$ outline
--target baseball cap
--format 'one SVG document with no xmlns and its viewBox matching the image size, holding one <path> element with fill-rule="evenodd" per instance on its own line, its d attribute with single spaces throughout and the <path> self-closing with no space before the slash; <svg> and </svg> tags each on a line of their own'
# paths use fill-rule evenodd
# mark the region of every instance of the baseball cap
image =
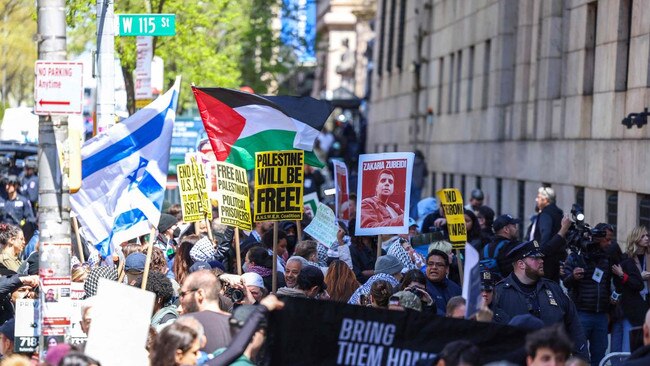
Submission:
<svg viewBox="0 0 650 366">
<path fill-rule="evenodd" d="M 402 307 L 412 309 L 418 311 L 422 311 L 422 303 L 420 299 L 414 293 L 407 291 L 399 291 L 392 296 L 399 298 L 399 303 Z"/>
<path fill-rule="evenodd" d="M 0 326 L 0 333 L 6 337 L 11 341 L 13 342 L 14 340 L 15 326 L 15 320 L 16 319 L 12 318 L 8 320 L 5 323 Z"/>
<path fill-rule="evenodd" d="M 536 258 L 541 258 L 545 255 L 540 251 L 540 247 L 538 242 L 534 240 L 521 243 L 516 246 L 507 254 L 507 258 L 511 259 L 513 262 L 522 259 L 529 257 Z"/>
<path fill-rule="evenodd" d="M 126 259 L 125 264 L 125 271 L 134 271 L 143 272 L 145 267 L 146 257 L 145 253 L 135 252 L 129 255 Z"/>
<path fill-rule="evenodd" d="M 511 215 L 505 214 L 506 215 L 501 215 L 494 221 L 492 226 L 495 232 L 496 232 L 502 229 L 506 226 L 512 224 L 520 224 L 521 220 L 512 217 Z"/>
<path fill-rule="evenodd" d="M 412 218 L 410 216 L 409 219 L 408 225 L 409 227 L 413 226 L 417 226 L 417 222 Z"/>
<path fill-rule="evenodd" d="M 190 266 L 189 271 L 189 273 L 192 273 L 201 270 L 210 270 L 214 268 L 207 262 L 203 261 L 198 261 L 200 262 L 196 262 Z"/>
</svg>

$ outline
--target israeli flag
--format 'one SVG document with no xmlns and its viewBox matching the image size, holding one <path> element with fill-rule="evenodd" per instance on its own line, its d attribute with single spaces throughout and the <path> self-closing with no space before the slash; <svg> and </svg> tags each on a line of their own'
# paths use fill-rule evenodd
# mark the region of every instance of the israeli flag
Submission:
<svg viewBox="0 0 650 366">
<path fill-rule="evenodd" d="M 122 122 L 115 125 L 103 133 L 85 142 L 82 148 L 82 184 L 80 190 L 71 196 L 71 204 L 73 212 L 81 224 L 85 238 L 96 247 L 103 257 L 110 255 L 119 244 L 150 232 L 152 226 L 157 227 L 160 217 L 167 177 L 171 140 L 180 84 L 178 77 L 173 87 L 149 105 Z"/>
</svg>

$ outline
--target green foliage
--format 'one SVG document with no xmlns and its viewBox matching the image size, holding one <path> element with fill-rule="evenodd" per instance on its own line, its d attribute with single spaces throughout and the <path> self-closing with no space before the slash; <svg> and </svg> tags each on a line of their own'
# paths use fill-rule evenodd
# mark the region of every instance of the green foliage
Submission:
<svg viewBox="0 0 650 366">
<path fill-rule="evenodd" d="M 0 0 L 0 54 L 0 79 L 2 99 L 0 104 L 5 103 L 7 107 L 11 101 L 11 105 L 18 105 L 29 102 L 33 95 L 34 67 L 37 55 L 36 42 L 34 41 L 36 33 L 36 23 L 34 19 L 35 9 L 34 2 L 27 0 Z"/>
<path fill-rule="evenodd" d="M 180 96 L 181 109 L 195 104 L 189 89 L 189 84 L 235 88 L 244 85 L 251 86 L 257 93 L 267 93 L 277 82 L 278 78 L 288 70 L 288 65 L 277 60 L 283 60 L 278 30 L 272 28 L 281 8 L 281 0 L 212 0 L 196 1 L 174 0 L 116 0 L 114 14 L 156 13 L 176 14 L 176 36 L 154 38 L 154 54 L 164 60 L 165 88 L 170 87 L 177 75 L 182 75 L 184 87 Z M 70 28 L 69 52 L 80 52 L 94 44 L 96 23 L 95 6 L 88 6 L 87 0 L 66 0 L 68 7 L 68 19 Z M 116 54 L 120 59 L 127 89 L 129 108 L 132 113 L 134 104 L 133 83 L 133 73 L 136 58 L 135 37 L 118 37 L 114 38 Z"/>
</svg>

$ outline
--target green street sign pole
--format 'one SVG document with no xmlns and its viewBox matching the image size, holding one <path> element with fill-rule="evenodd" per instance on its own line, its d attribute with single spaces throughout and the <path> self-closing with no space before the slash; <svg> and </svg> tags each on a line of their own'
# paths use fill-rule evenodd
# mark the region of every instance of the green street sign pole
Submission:
<svg viewBox="0 0 650 366">
<path fill-rule="evenodd" d="M 118 32 L 119 36 L 175 36 L 175 14 L 117 14 L 119 27 Z"/>
</svg>

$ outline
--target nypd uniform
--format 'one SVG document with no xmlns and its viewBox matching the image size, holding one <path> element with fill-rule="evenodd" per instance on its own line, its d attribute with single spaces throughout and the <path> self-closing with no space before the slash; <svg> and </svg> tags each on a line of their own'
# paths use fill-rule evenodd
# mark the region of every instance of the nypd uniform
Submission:
<svg viewBox="0 0 650 366">
<path fill-rule="evenodd" d="M 25 225 L 25 223 L 35 223 L 35 218 L 32 209 L 30 201 L 24 197 L 18 194 L 13 200 L 5 199 L 0 199 L 0 222 L 15 225 L 21 227 Z"/>
<path fill-rule="evenodd" d="M 586 344 L 586 338 L 574 304 L 565 294 L 557 283 L 542 277 L 535 284 L 527 285 L 520 282 L 514 272 L 496 285 L 492 306 L 495 322 L 507 324 L 511 318 L 517 315 L 530 314 L 542 320 L 546 326 L 562 323 L 574 344 L 574 351 L 582 358 L 589 359 L 589 354 Z M 508 257 L 514 261 L 529 257 L 543 257 L 537 241 L 530 241 L 519 244 L 508 253 Z"/>
<path fill-rule="evenodd" d="M 33 207 L 38 201 L 38 176 L 34 174 L 30 176 L 23 176 L 21 180 L 21 186 L 20 190 L 21 194 L 25 196 L 32 204 Z"/>
</svg>

